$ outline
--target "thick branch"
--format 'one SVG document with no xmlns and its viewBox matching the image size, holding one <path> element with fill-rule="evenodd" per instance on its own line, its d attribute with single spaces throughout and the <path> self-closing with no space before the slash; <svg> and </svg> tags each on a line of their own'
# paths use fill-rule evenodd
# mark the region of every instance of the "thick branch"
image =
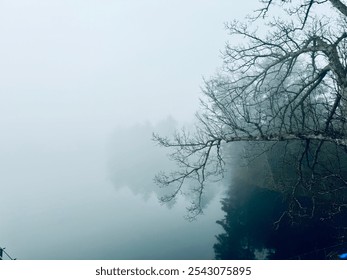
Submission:
<svg viewBox="0 0 347 280">
<path fill-rule="evenodd" d="M 347 7 L 342 1 L 338 0 L 329 0 L 334 7 L 338 10 L 345 16 L 347 17 Z"/>
</svg>

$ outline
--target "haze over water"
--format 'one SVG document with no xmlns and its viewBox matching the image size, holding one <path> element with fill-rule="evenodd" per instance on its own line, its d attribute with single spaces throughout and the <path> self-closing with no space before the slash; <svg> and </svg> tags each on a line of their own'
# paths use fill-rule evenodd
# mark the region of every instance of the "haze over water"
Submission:
<svg viewBox="0 0 347 280">
<path fill-rule="evenodd" d="M 0 33 L 2 42 L 0 46 L 0 190 L 1 194 L 0 213 L 0 246 L 5 247 L 12 256 L 21 259 L 208 259 L 214 258 L 213 247 L 215 236 L 222 230 L 215 222 L 223 216 L 220 206 L 222 188 L 211 191 L 204 214 L 191 224 L 185 219 L 187 202 L 183 197 L 172 207 L 163 206 L 157 201 L 161 191 L 150 180 L 164 166 L 170 167 L 165 156 L 166 152 L 159 149 L 150 141 L 152 130 L 167 132 L 167 127 L 175 125 L 167 119 L 170 115 L 179 125 L 191 122 L 198 107 L 202 77 L 212 75 L 220 64 L 219 52 L 227 38 L 223 23 L 251 11 L 245 6 L 236 7 L 229 1 L 176 1 L 168 3 L 156 0 L 142 1 L 71 1 L 3 1 L 0 5 Z"/>
</svg>

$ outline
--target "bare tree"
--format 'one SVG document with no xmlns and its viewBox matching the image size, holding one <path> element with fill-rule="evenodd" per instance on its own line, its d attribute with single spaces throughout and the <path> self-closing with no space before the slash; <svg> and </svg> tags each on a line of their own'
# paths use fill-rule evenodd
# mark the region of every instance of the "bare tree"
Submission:
<svg viewBox="0 0 347 280">
<path fill-rule="evenodd" d="M 275 162 L 281 161 L 281 165 L 273 165 L 272 171 L 281 166 L 287 170 L 290 164 L 293 173 L 288 180 L 281 180 L 282 176 L 277 176 L 276 183 L 283 188 L 293 202 L 285 214 L 313 215 L 318 202 L 330 201 L 332 205 L 326 216 L 338 213 L 347 205 L 343 195 L 347 186 L 347 140 L 346 136 L 347 84 L 347 5 L 345 1 L 333 0 L 312 0 L 290 1 L 260 0 L 265 5 L 247 22 L 233 22 L 226 25 L 233 41 L 244 42 L 237 45 L 228 43 L 223 54 L 223 70 L 215 77 L 206 81 L 203 89 L 202 112 L 197 117 L 196 131 L 190 133 L 185 131 L 178 133 L 171 139 L 154 135 L 154 139 L 162 146 L 172 148 L 171 158 L 178 163 L 178 169 L 170 174 L 158 174 L 155 181 L 162 186 L 171 186 L 171 193 L 161 200 L 170 201 L 183 191 L 187 183 L 196 182 L 191 190 L 195 197 L 189 210 L 194 217 L 202 212 L 201 203 L 206 183 L 210 177 L 220 178 L 224 172 L 225 163 L 223 157 L 227 148 L 225 144 L 235 142 L 253 142 L 263 146 L 259 154 L 265 154 Z M 285 19 L 267 19 L 274 4 L 281 4 L 289 18 Z M 316 7 L 330 9 L 330 17 L 322 17 L 314 12 Z M 310 207 L 304 206 L 298 197 L 309 194 L 311 199 Z M 263 27 L 260 31 L 253 25 L 258 24 L 263 23 Z"/>
</svg>

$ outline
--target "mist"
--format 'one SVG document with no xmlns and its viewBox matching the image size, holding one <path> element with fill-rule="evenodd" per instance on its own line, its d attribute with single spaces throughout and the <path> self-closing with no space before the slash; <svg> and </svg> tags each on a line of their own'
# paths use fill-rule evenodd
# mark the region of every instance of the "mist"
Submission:
<svg viewBox="0 0 347 280">
<path fill-rule="evenodd" d="M 168 135 L 175 129 L 193 121 L 195 113 L 198 109 L 202 77 L 212 75 L 220 64 L 220 52 L 227 38 L 223 23 L 250 12 L 246 4 L 236 6 L 230 1 L 181 1 L 167 2 L 156 0 L 106 1 L 84 0 L 71 1 L 16 0 L 0 2 L 0 33 L 2 40 L 0 47 L 0 165 L 1 217 L 0 246 L 6 247 L 11 256 L 22 259 L 210 259 L 214 257 L 213 246 L 216 234 L 222 231 L 215 222 L 223 216 L 219 201 L 223 191 L 221 187 L 212 187 L 207 190 L 203 215 L 191 223 L 184 218 L 189 198 L 181 197 L 170 207 L 160 204 L 159 199 L 167 190 L 158 188 L 152 181 L 157 171 L 175 168 L 166 155 L 168 151 L 161 149 L 151 140 L 153 131 Z"/>
</svg>

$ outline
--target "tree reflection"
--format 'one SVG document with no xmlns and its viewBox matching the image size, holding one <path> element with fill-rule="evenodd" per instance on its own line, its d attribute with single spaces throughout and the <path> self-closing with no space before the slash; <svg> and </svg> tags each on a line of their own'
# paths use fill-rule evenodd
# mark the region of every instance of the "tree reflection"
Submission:
<svg viewBox="0 0 347 280">
<path fill-rule="evenodd" d="M 319 214 L 312 217 L 304 217 L 294 220 L 286 215 L 279 219 L 284 212 L 288 209 L 287 201 L 282 193 L 273 190 L 257 187 L 250 187 L 241 186 L 229 192 L 228 197 L 222 200 L 222 210 L 226 213 L 224 219 L 216 222 L 223 227 L 224 232 L 217 236 L 217 242 L 214 246 L 215 254 L 216 259 L 336 259 L 338 255 L 347 250 L 347 245 L 345 237 L 347 222 L 347 211 L 343 211 L 330 219 L 321 219 Z M 309 204 L 310 200 L 303 196 L 299 201 L 303 205 Z"/>
</svg>

